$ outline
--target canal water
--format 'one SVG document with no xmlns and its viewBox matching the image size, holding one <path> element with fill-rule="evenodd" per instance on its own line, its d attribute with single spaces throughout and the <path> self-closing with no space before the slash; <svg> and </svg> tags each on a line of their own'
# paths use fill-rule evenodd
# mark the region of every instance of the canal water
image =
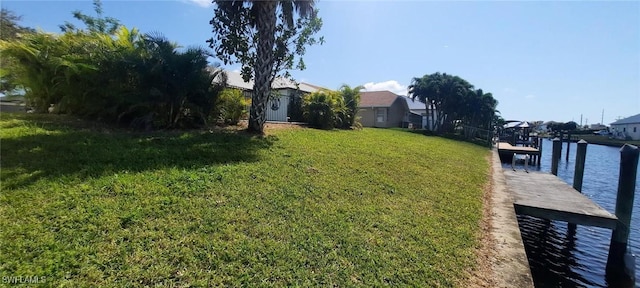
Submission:
<svg viewBox="0 0 640 288">
<path fill-rule="evenodd" d="M 575 230 L 567 228 L 567 222 L 549 221 L 527 216 L 519 215 L 518 219 L 523 240 L 531 269 L 534 282 L 536 287 L 613 287 L 605 280 L 605 271 L 611 235 L 611 230 L 597 227 L 579 226 Z M 620 159 L 620 148 L 589 144 L 587 148 L 582 192 L 599 205 L 614 214 L 618 182 Z M 637 179 L 629 242 L 632 253 L 636 255 L 636 287 L 640 287 L 640 227 L 640 179 Z M 573 181 L 575 162 L 576 143 L 571 143 L 569 161 L 565 161 L 566 143 L 563 143 L 563 151 L 557 175 L 566 182 L 571 185 Z M 551 154 L 552 142 L 544 139 L 541 166 L 538 170 L 551 173 Z M 510 168 L 510 164 L 504 164 L 503 167 Z M 518 169 L 524 168 L 520 165 Z"/>
</svg>

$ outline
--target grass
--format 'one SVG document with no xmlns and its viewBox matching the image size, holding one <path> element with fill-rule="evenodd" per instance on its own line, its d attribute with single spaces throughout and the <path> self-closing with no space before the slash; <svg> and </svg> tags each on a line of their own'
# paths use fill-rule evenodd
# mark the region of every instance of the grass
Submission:
<svg viewBox="0 0 640 288">
<path fill-rule="evenodd" d="M 110 129 L 60 116 L 1 113 L 0 118 L 1 153 L 0 238 L 0 276 L 46 276 L 46 286 L 362 286 L 459 286 L 475 264 L 475 250 L 479 245 L 483 186 L 488 180 L 487 150 L 472 144 L 392 130 L 324 131 L 309 129 L 274 129 L 265 138 L 232 131 L 203 131 L 136 133 Z"/>
</svg>

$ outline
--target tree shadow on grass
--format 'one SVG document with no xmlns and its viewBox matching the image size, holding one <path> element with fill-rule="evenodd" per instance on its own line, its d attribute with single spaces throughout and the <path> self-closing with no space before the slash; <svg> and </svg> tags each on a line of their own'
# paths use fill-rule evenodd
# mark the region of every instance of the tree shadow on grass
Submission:
<svg viewBox="0 0 640 288">
<path fill-rule="evenodd" d="M 270 148 L 277 139 L 276 136 L 256 136 L 240 131 L 177 131 L 146 133 L 134 133 L 122 130 L 108 130 L 71 127 L 54 122 L 41 121 L 37 120 L 27 124 L 37 126 L 39 133 L 27 133 L 23 136 L 5 137 L 0 145 L 2 189 L 13 189 L 26 186 L 42 178 L 54 179 L 66 176 L 72 176 L 82 178 L 95 177 L 123 171 L 136 172 L 159 169 L 168 167 L 193 168 L 230 163 L 259 161 L 259 150 Z"/>
</svg>

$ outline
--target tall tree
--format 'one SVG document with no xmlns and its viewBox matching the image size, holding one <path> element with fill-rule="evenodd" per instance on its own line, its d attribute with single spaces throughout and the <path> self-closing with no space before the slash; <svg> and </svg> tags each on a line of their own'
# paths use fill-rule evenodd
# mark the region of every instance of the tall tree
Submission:
<svg viewBox="0 0 640 288">
<path fill-rule="evenodd" d="M 18 23 L 22 20 L 22 17 L 5 8 L 2 8 L 0 13 L 0 41 L 16 41 L 23 35 L 29 33 L 33 33 L 36 31 L 31 28 L 22 26 Z M 4 54 L 0 59 L 0 93 L 9 94 L 13 93 L 18 87 L 15 80 L 16 76 L 12 71 L 15 69 L 15 60 L 9 57 L 4 57 Z"/>
<path fill-rule="evenodd" d="M 413 78 L 409 90 L 409 94 L 412 99 L 425 103 L 427 111 L 431 112 L 431 119 L 429 119 L 434 130 L 439 132 L 450 131 L 454 128 L 455 121 L 460 121 L 466 126 L 486 127 L 491 120 L 496 111 L 495 109 L 497 102 L 490 93 L 484 93 L 481 89 L 473 90 L 474 86 L 461 77 L 445 73 L 436 72 L 419 77 Z"/>
<path fill-rule="evenodd" d="M 428 120 L 430 123 L 429 127 L 436 131 L 438 126 L 436 123 L 436 107 L 440 101 L 440 84 L 442 75 L 438 72 L 437 73 L 424 75 L 423 77 L 417 77 L 413 78 L 408 92 L 410 96 L 414 101 L 417 100 L 425 104 Z"/>
<path fill-rule="evenodd" d="M 439 107 L 442 113 L 438 113 L 438 122 L 442 123 L 441 130 L 453 131 L 454 126 L 454 121 L 461 119 L 465 112 L 460 108 L 464 107 L 465 96 L 473 89 L 473 86 L 467 81 L 460 77 L 444 73 L 443 72 L 440 90 L 440 96 L 441 102 L 439 103 Z"/>
<path fill-rule="evenodd" d="M 213 18 L 210 22 L 213 28 L 214 36 L 207 41 L 216 54 L 225 64 L 238 63 L 242 65 L 241 73 L 245 81 L 254 80 L 254 86 L 249 121 L 249 130 L 262 133 L 266 119 L 266 112 L 265 108 L 271 91 L 271 85 L 275 77 L 284 72 L 281 76 L 289 76 L 287 69 L 304 69 L 305 65 L 301 58 L 296 59 L 296 55 L 302 56 L 305 52 L 307 46 L 324 42 L 323 38 L 316 39 L 313 35 L 321 29 L 322 21 L 317 15 L 313 0 L 282 0 L 254 1 L 214 0 L 216 5 Z"/>
<path fill-rule="evenodd" d="M 491 93 L 484 93 L 482 89 L 478 89 L 476 90 L 470 90 L 464 100 L 464 104 L 460 108 L 462 112 L 460 119 L 465 127 L 464 131 L 467 138 L 473 138 L 478 130 L 479 129 L 491 130 L 492 122 L 496 113 L 497 100 L 494 99 Z"/>
<path fill-rule="evenodd" d="M 94 11 L 97 17 L 90 16 L 85 14 L 78 10 L 77 10 L 72 13 L 73 17 L 80 21 L 84 23 L 88 31 L 91 32 L 112 35 L 116 33 L 121 25 L 117 19 L 110 17 L 103 16 L 103 11 L 102 4 L 100 0 L 93 0 Z M 67 32 L 80 31 L 71 23 L 65 21 L 65 24 L 59 26 L 63 32 Z"/>
</svg>

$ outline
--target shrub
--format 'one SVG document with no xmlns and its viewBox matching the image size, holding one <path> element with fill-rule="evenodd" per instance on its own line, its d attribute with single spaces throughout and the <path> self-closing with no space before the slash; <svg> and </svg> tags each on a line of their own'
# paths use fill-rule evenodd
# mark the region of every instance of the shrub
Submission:
<svg viewBox="0 0 640 288">
<path fill-rule="evenodd" d="M 240 119 L 247 116 L 247 108 L 250 102 L 244 98 L 243 92 L 237 89 L 225 89 L 218 95 L 218 103 L 217 107 L 218 111 L 218 120 L 228 125 L 236 125 Z"/>
<path fill-rule="evenodd" d="M 142 128 L 160 127 L 171 128 L 203 125 L 214 107 L 216 96 L 223 84 L 211 86 L 214 75 L 207 70 L 209 53 L 201 48 L 191 48 L 177 52 L 177 45 L 158 35 L 140 35 L 136 29 L 130 30 L 122 26 L 113 35 L 81 30 L 76 30 L 57 35 L 40 32 L 27 34 L 21 39 L 9 42 L 0 42 L 2 56 L 12 57 L 17 64 L 13 66 L 14 82 L 24 88 L 28 104 L 38 112 L 45 113 L 54 105 L 56 113 L 64 113 Z"/>
<path fill-rule="evenodd" d="M 302 96 L 297 93 L 295 93 L 290 96 L 288 106 L 287 108 L 289 120 L 293 122 L 295 122 L 304 121 L 303 100 Z"/>
<path fill-rule="evenodd" d="M 304 116 L 307 123 L 312 127 L 323 129 L 332 129 L 335 127 L 341 127 L 345 112 L 344 103 L 342 96 L 339 92 L 326 90 L 322 90 L 310 94 L 305 97 L 303 106 Z"/>
<path fill-rule="evenodd" d="M 346 84 L 340 87 L 340 92 L 343 99 L 345 107 L 342 122 L 342 128 L 349 128 L 353 127 L 360 128 L 361 126 L 356 115 L 359 109 L 360 97 L 360 90 L 364 89 L 363 85 L 352 88 Z"/>
<path fill-rule="evenodd" d="M 214 109 L 216 95 L 221 91 L 225 81 L 212 86 L 212 80 L 221 73 L 219 69 L 209 72 L 207 59 L 212 54 L 201 48 L 189 48 L 177 51 L 178 45 L 158 34 L 140 34 L 137 29 L 128 29 L 113 18 L 102 16 L 101 1 L 95 0 L 94 5 L 98 18 L 74 11 L 74 17 L 85 24 L 86 29 L 78 29 L 69 22 L 62 26 L 63 34 L 53 34 L 41 32 L 28 33 L 13 41 L 0 41 L 0 51 L 3 57 L 12 58 L 12 82 L 24 89 L 27 103 L 38 112 L 47 113 L 50 109 L 56 113 L 64 113 L 142 128 L 160 127 L 172 128 L 204 125 Z"/>
</svg>

